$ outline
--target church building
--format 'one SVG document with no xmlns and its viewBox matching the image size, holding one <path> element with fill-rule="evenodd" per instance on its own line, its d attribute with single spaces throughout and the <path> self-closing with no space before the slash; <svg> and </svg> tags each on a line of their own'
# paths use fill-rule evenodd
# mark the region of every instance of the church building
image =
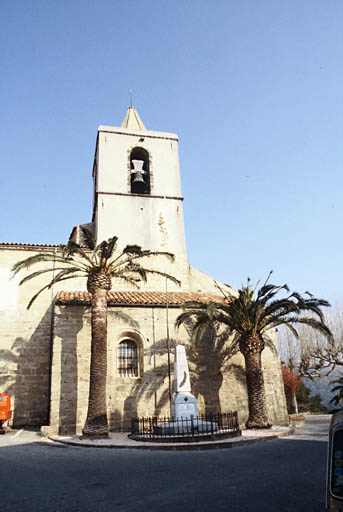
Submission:
<svg viewBox="0 0 343 512">
<path fill-rule="evenodd" d="M 144 249 L 169 252 L 175 255 L 174 264 L 162 258 L 151 260 L 151 267 L 173 275 L 181 282 L 180 286 L 156 275 L 131 290 L 125 282 L 113 282 L 112 290 L 108 294 L 108 357 L 107 380 L 109 430 L 128 430 L 131 417 L 169 415 L 169 383 L 174 345 L 185 344 L 191 378 L 192 392 L 197 398 L 200 413 L 238 411 L 240 425 L 248 418 L 248 406 L 243 356 L 231 347 L 224 332 L 205 340 L 197 346 L 190 345 L 190 329 L 183 326 L 176 332 L 174 324 L 184 301 L 218 299 L 220 292 L 213 279 L 188 264 L 186 248 L 178 151 L 178 138 L 176 134 L 147 130 L 134 107 L 130 106 L 120 127 L 99 126 L 93 168 L 93 210 L 91 222 L 83 225 L 94 233 L 98 243 L 115 235 L 120 250 L 128 244 L 138 244 Z M 91 331 L 90 324 L 90 296 L 86 289 L 86 279 L 77 279 L 59 283 L 39 296 L 29 311 L 25 308 L 31 297 L 48 282 L 43 275 L 20 286 L 18 277 L 10 278 L 13 263 L 41 251 L 53 252 L 56 246 L 18 243 L 0 243 L 0 338 L 0 391 L 10 393 L 13 401 L 14 425 L 44 425 L 50 434 L 81 433 L 86 417 L 88 401 Z M 286 425 L 288 421 L 281 371 L 275 336 L 271 336 L 262 356 L 264 371 L 268 417 L 273 424 Z M 74 226 L 70 238 L 83 245 L 81 226 Z"/>
</svg>

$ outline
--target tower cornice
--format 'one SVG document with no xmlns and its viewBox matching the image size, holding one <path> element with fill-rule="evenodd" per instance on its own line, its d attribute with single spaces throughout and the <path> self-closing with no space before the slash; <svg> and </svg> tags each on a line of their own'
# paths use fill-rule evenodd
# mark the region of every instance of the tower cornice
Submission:
<svg viewBox="0 0 343 512">
<path fill-rule="evenodd" d="M 179 140 L 177 134 L 173 133 L 163 132 L 151 131 L 145 130 L 147 131 L 137 131 L 120 127 L 104 126 L 99 126 L 98 132 L 111 133 L 122 135 L 129 135 L 136 136 L 140 138 L 145 138 L 162 139 L 178 141 Z"/>
<path fill-rule="evenodd" d="M 140 197 L 148 199 L 167 199 L 183 201 L 185 199 L 182 197 L 177 196 L 157 195 L 152 195 L 128 193 L 115 192 L 97 191 L 96 190 L 96 194 L 103 195 L 125 196 L 130 197 Z"/>
</svg>

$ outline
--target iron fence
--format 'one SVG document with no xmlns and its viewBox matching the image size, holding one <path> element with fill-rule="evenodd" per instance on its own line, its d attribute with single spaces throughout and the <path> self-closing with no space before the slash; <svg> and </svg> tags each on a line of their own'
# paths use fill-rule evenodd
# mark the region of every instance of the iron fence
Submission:
<svg viewBox="0 0 343 512">
<path fill-rule="evenodd" d="M 239 427 L 237 411 L 236 412 L 223 413 L 176 418 L 162 417 L 131 418 L 131 433 L 129 437 L 136 440 L 160 442 L 175 442 L 179 441 L 186 442 L 191 442 L 241 436 L 241 431 Z"/>
</svg>

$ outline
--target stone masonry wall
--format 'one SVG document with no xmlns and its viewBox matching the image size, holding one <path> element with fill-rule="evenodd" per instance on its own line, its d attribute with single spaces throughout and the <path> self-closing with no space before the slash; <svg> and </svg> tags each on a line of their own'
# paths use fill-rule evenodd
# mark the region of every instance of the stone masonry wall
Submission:
<svg viewBox="0 0 343 512">
<path fill-rule="evenodd" d="M 17 277 L 11 279 L 11 269 L 14 263 L 45 250 L 52 251 L 50 247 L 23 247 L 14 245 L 7 247 L 0 247 L 0 392 L 10 393 L 13 416 L 11 424 L 16 426 L 25 425 L 46 425 L 48 421 L 50 357 L 51 335 L 51 316 L 52 290 L 47 290 L 42 293 L 29 310 L 27 310 L 28 303 L 32 296 L 48 282 L 48 277 L 44 275 L 19 286 L 19 282 L 26 274 L 22 273 Z M 85 286 L 83 281 L 75 280 L 72 285 L 82 290 Z M 64 289 L 68 289 L 68 281 L 62 283 Z M 60 288 L 55 286 L 53 293 Z"/>
<path fill-rule="evenodd" d="M 49 309 L 38 319 L 23 315 L 19 322 L 16 314 L 0 312 L 0 390 L 11 395 L 13 415 L 12 423 L 16 426 L 25 425 L 43 425 L 48 421 L 49 360 L 50 334 L 50 311 Z"/>
<path fill-rule="evenodd" d="M 110 307 L 108 313 L 108 370 L 107 381 L 108 403 L 108 414 L 111 430 L 129 430 L 130 418 L 136 416 L 169 415 L 168 376 L 166 326 L 166 309 L 157 307 Z M 53 352 L 50 433 L 81 433 L 86 417 L 88 399 L 90 354 L 90 309 L 83 306 L 70 305 L 56 307 L 54 348 Z M 248 415 L 247 398 L 243 357 L 238 353 L 231 354 L 228 343 L 223 343 L 223 336 L 213 345 L 204 343 L 199 347 L 189 347 L 189 334 L 183 327 L 176 333 L 173 326 L 180 309 L 170 307 L 169 314 L 170 343 L 173 348 L 177 342 L 185 344 L 191 375 L 192 391 L 199 401 L 199 413 L 238 410 L 240 423 L 244 424 Z M 263 353 L 268 414 L 272 424 L 289 424 L 285 402 L 279 358 L 273 341 L 271 339 Z M 119 341 L 129 337 L 137 343 L 139 356 L 139 377 L 124 378 L 117 375 L 116 351 Z"/>
<path fill-rule="evenodd" d="M 33 293 L 29 286 L 18 287 L 19 279 L 10 279 L 10 270 L 14 262 L 34 254 L 34 252 L 6 250 L 1 250 L 0 255 L 1 302 L 0 307 L 0 386 L 1 392 L 10 393 L 14 414 L 11 423 L 17 426 L 46 424 L 48 417 L 49 361 L 50 333 L 50 301 L 37 301 L 37 305 L 28 312 L 26 308 L 28 302 Z"/>
</svg>

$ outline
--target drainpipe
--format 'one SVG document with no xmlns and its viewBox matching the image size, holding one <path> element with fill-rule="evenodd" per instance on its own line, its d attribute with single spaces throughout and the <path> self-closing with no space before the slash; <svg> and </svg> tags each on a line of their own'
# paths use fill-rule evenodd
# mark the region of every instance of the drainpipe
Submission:
<svg viewBox="0 0 343 512">
<path fill-rule="evenodd" d="M 49 358 L 48 381 L 48 408 L 47 415 L 48 425 L 50 425 L 51 400 L 51 392 L 52 370 L 53 347 L 54 335 L 55 306 L 54 289 L 54 284 L 52 284 L 51 289 L 51 298 L 50 321 L 50 326 L 49 349 Z M 57 248 L 55 246 L 54 251 L 54 255 L 52 277 L 52 281 L 55 277 L 56 257 Z"/>
<path fill-rule="evenodd" d="M 172 391 L 171 376 L 170 352 L 170 347 L 169 326 L 169 306 L 168 297 L 167 280 L 167 276 L 166 278 L 166 322 L 167 340 L 167 344 L 168 364 L 168 379 L 169 399 L 169 403 L 171 404 Z"/>
</svg>

